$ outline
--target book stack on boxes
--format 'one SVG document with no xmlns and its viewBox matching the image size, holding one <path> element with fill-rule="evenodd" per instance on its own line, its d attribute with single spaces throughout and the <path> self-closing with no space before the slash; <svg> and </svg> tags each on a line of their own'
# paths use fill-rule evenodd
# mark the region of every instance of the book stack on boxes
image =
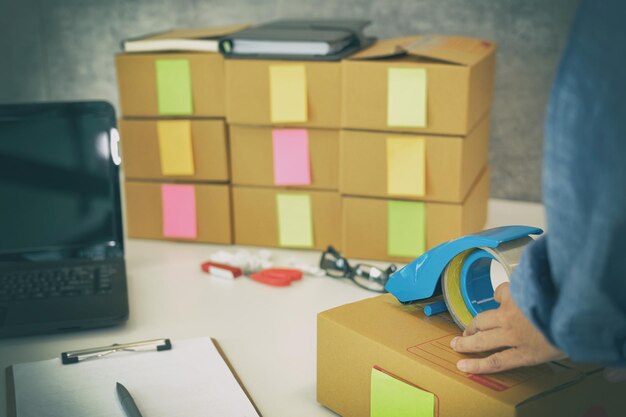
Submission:
<svg viewBox="0 0 626 417">
<path fill-rule="evenodd" d="M 329 243 L 354 258 L 408 261 L 441 242 L 483 228 L 489 191 L 488 151 L 489 113 L 492 95 L 495 45 L 466 37 L 413 37 L 383 40 L 354 54 L 345 53 L 342 59 L 299 56 L 281 57 L 249 54 L 243 59 L 228 56 L 250 44 L 228 42 L 221 47 L 227 58 L 212 52 L 124 53 L 117 56 L 118 77 L 123 118 L 120 123 L 126 186 L 127 231 L 130 237 L 187 240 L 216 243 L 324 250 Z"/>
</svg>

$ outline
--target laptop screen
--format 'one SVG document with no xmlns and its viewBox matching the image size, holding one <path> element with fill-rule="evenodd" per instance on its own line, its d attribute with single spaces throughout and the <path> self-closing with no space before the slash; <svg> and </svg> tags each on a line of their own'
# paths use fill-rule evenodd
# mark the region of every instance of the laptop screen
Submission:
<svg viewBox="0 0 626 417">
<path fill-rule="evenodd" d="M 0 106 L 0 260 L 10 260 L 10 256 L 28 259 L 56 259 L 70 257 L 101 258 L 110 252 L 123 251 L 118 176 L 117 134 L 113 107 L 100 101 L 80 103 L 60 103 Z"/>
</svg>

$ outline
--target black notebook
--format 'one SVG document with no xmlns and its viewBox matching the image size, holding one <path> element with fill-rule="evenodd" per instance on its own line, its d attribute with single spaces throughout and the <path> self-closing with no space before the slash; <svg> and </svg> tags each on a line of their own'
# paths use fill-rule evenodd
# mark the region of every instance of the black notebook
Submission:
<svg viewBox="0 0 626 417">
<path fill-rule="evenodd" d="M 226 36 L 220 40 L 220 50 L 227 56 L 246 58 L 266 58 L 320 60 L 339 60 L 373 43 L 374 38 L 367 38 L 362 31 L 371 22 L 363 20 L 280 20 L 257 26 Z"/>
</svg>

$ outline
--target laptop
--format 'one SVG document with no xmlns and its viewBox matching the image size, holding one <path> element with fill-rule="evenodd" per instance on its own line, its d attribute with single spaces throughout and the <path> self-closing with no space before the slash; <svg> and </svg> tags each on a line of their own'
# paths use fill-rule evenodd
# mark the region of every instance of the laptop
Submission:
<svg viewBox="0 0 626 417">
<path fill-rule="evenodd" d="M 108 102 L 89 102 L 0 105 L 0 337 L 69 331 L 119 324 L 128 318 L 128 307 L 119 178 L 119 140 L 114 109 Z"/>
</svg>

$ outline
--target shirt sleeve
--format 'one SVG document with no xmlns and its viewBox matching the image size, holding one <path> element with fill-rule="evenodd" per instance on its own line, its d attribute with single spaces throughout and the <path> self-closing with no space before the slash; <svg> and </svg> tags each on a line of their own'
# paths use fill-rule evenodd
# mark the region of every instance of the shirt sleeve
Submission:
<svg viewBox="0 0 626 417">
<path fill-rule="evenodd" d="M 526 249 L 520 264 L 511 277 L 511 289 L 514 299 L 523 311 L 553 344 L 577 361 L 593 362 L 611 366 L 626 366 L 626 26 L 623 21 L 626 16 L 626 2 L 619 0 L 583 0 L 580 4 L 567 47 L 555 79 L 546 120 L 546 136 L 544 148 L 543 195 L 549 232 Z"/>
</svg>

